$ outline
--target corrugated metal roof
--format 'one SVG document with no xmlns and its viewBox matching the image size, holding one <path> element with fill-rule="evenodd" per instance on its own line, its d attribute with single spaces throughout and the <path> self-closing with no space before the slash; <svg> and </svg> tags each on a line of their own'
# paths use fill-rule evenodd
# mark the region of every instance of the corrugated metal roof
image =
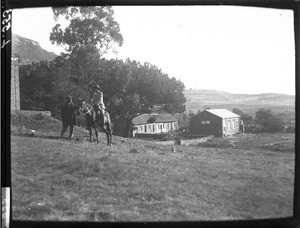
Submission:
<svg viewBox="0 0 300 228">
<path fill-rule="evenodd" d="M 209 112 L 213 114 L 222 118 L 229 118 L 236 117 L 240 117 L 240 116 L 232 112 L 225 109 L 206 109 L 205 111 Z"/>
<path fill-rule="evenodd" d="M 172 122 L 176 122 L 177 120 L 172 114 L 166 113 L 153 113 L 149 114 L 142 114 L 134 118 L 133 118 L 132 122 L 135 126 L 136 125 L 151 123 L 163 123 Z M 153 118 L 152 121 L 149 119 Z"/>
</svg>

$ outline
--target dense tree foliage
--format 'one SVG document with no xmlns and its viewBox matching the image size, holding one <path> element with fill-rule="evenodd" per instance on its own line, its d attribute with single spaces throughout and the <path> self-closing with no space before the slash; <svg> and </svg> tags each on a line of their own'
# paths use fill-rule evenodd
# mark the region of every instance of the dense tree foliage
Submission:
<svg viewBox="0 0 300 228">
<path fill-rule="evenodd" d="M 277 132 L 282 132 L 284 129 L 284 120 L 278 115 L 274 115 L 271 110 L 267 109 L 260 109 L 256 112 L 255 117 L 255 122 L 259 124 L 261 127 L 261 131 L 264 132 L 268 132 L 272 133 Z"/>
<path fill-rule="evenodd" d="M 233 108 L 232 112 L 240 116 L 240 119 L 243 121 L 244 125 L 248 125 L 252 123 L 253 121 L 253 117 L 245 113 L 239 109 L 237 108 Z"/>
<path fill-rule="evenodd" d="M 295 116 L 294 112 L 289 112 L 287 111 L 283 113 L 278 114 L 274 114 L 271 109 L 260 109 L 255 113 L 255 117 L 249 116 L 251 115 L 246 114 L 237 108 L 234 108 L 232 111 L 237 114 L 241 116 L 241 120 L 245 121 L 244 122 L 245 128 L 245 132 L 248 133 L 259 133 L 266 132 L 270 133 L 283 132 L 294 132 L 295 128 Z"/>
<path fill-rule="evenodd" d="M 171 78 L 157 67 L 148 63 L 143 64 L 137 61 L 127 59 L 126 61 L 115 59 L 106 59 L 101 56 L 110 50 L 114 50 L 114 46 L 121 46 L 123 42 L 123 38 L 120 32 L 119 25 L 113 17 L 114 12 L 111 7 L 107 6 L 101 7 L 96 7 L 79 7 L 53 8 L 54 18 L 58 22 L 54 27 L 50 35 L 50 39 L 53 44 L 57 44 L 63 46 L 66 51 L 50 63 L 46 62 L 36 63 L 20 67 L 21 99 L 21 103 L 22 109 L 45 110 L 51 111 L 54 117 L 59 118 L 59 109 L 64 100 L 64 96 L 71 95 L 75 103 L 79 97 L 85 98 L 89 103 L 88 86 L 93 80 L 99 84 L 104 95 L 104 102 L 113 119 L 118 119 L 123 118 L 128 120 L 128 128 L 132 118 L 141 113 L 148 113 L 154 105 L 160 105 L 167 111 L 172 113 L 177 112 L 183 112 L 185 109 L 184 84 L 175 78 Z"/>
<path fill-rule="evenodd" d="M 31 64 L 20 67 L 21 98 L 22 109 L 48 110 L 52 111 L 55 117 L 59 117 L 58 113 L 60 105 L 66 95 L 71 95 L 76 103 L 79 97 L 85 98 L 89 101 L 87 86 L 93 80 L 99 84 L 104 94 L 104 101 L 113 118 L 116 119 L 123 117 L 130 120 L 140 113 L 144 113 L 149 112 L 154 105 L 161 105 L 166 110 L 170 112 L 183 112 L 185 109 L 185 98 L 183 93 L 184 85 L 181 81 L 171 78 L 155 66 L 147 63 L 143 64 L 128 59 L 125 61 L 114 59 L 109 60 L 89 57 L 89 61 L 86 65 L 86 71 L 83 70 L 78 62 L 80 58 L 64 55 L 57 57 L 52 63 L 44 62 Z"/>
<path fill-rule="evenodd" d="M 21 109 L 44 110 L 55 110 L 55 103 L 57 103 L 56 97 L 53 95 L 55 88 L 54 81 L 56 81 L 56 76 L 53 70 L 53 64 L 49 64 L 47 61 L 43 61 L 39 63 L 33 63 L 29 65 L 22 66 L 20 69 L 20 91 L 21 105 Z"/>
<path fill-rule="evenodd" d="M 50 35 L 50 39 L 53 44 L 61 45 L 69 53 L 76 53 L 87 46 L 95 46 L 101 55 L 112 49 L 116 46 L 121 46 L 123 43 L 123 38 L 120 32 L 119 24 L 113 17 L 114 12 L 111 6 L 76 7 L 74 5 L 73 7 L 53 8 L 54 18 L 58 23 L 54 26 Z"/>
</svg>

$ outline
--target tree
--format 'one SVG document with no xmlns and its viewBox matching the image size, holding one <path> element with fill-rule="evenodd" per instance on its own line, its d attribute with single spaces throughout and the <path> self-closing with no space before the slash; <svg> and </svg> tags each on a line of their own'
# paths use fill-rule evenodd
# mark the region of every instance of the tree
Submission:
<svg viewBox="0 0 300 228">
<path fill-rule="evenodd" d="M 255 117 L 255 121 L 259 124 L 263 126 L 267 126 L 268 125 L 270 121 L 273 117 L 272 111 L 268 109 L 259 109 L 256 113 Z"/>
<path fill-rule="evenodd" d="M 252 123 L 253 121 L 253 117 L 247 114 L 246 114 L 239 109 L 237 108 L 233 108 L 232 112 L 240 116 L 240 119 L 243 120 L 244 124 L 244 125 L 248 125 Z"/>
<path fill-rule="evenodd" d="M 77 101 L 79 97 L 87 95 L 86 91 L 81 86 L 74 82 L 72 75 L 69 74 L 69 61 L 64 58 L 64 56 L 58 56 L 55 60 L 50 62 L 44 61 L 20 66 L 19 70 L 20 84 L 21 109 L 28 110 L 44 110 L 51 111 L 53 117 L 60 118 L 60 107 L 64 101 L 64 99 L 67 95 L 71 95 L 74 101 Z"/>
<path fill-rule="evenodd" d="M 244 114 L 241 110 L 237 108 L 233 108 L 232 111 L 234 113 L 240 116 L 242 116 Z"/>
<path fill-rule="evenodd" d="M 60 106 L 63 102 L 66 95 L 71 95 L 75 104 L 79 97 L 84 98 L 89 102 L 89 95 L 87 87 L 91 80 L 96 81 L 100 86 L 104 94 L 104 102 L 111 115 L 114 120 L 124 118 L 128 121 L 125 128 L 126 134 L 128 133 L 132 119 L 142 113 L 149 113 L 154 105 L 159 105 L 167 111 L 171 113 L 182 113 L 185 109 L 184 84 L 180 81 L 170 77 L 155 66 L 148 64 L 140 64 L 139 62 L 127 60 L 126 61 L 114 59 L 108 60 L 99 57 L 99 53 L 92 47 L 87 51 L 94 54 L 89 56 L 84 50 L 86 46 L 76 53 L 66 54 L 59 56 L 53 61 L 49 63 L 44 62 L 36 63 L 20 67 L 21 99 L 22 109 L 49 110 L 55 118 L 59 118 Z M 84 62 L 83 59 L 88 59 L 88 62 Z"/>
<path fill-rule="evenodd" d="M 193 111 L 194 110 L 189 110 L 188 113 L 188 118 L 191 118 L 196 115 Z"/>
<path fill-rule="evenodd" d="M 101 56 L 111 50 L 116 51 L 113 47 L 121 46 L 123 42 L 123 38 L 120 32 L 119 24 L 115 20 L 113 17 L 114 12 L 110 6 L 78 7 L 71 6 L 73 7 L 57 8 L 52 8 L 54 15 L 54 19 L 58 22 L 53 28 L 50 37 L 52 44 L 58 44 L 65 48 L 66 52 L 62 56 L 68 66 L 66 70 L 66 73 L 72 82 L 86 89 L 87 85 L 90 84 L 91 80 L 99 77 L 99 74 L 103 74 L 103 68 L 100 61 Z"/>
<path fill-rule="evenodd" d="M 61 45 L 69 53 L 74 53 L 88 45 L 96 46 L 101 56 L 111 50 L 116 46 L 122 46 L 123 42 L 123 38 L 120 32 L 119 24 L 117 22 L 113 17 L 114 12 L 111 6 L 76 7 L 72 6 L 73 7 L 57 8 L 52 8 L 54 14 L 54 18 L 56 22 L 64 21 L 65 25 L 68 21 L 70 23 L 64 28 L 59 22 L 54 26 L 50 35 L 50 39 L 51 43 Z"/>
<path fill-rule="evenodd" d="M 123 134 L 126 138 L 128 136 L 132 121 L 132 119 L 141 113 L 146 113 L 149 111 L 144 109 L 143 110 L 143 105 L 141 100 L 142 100 L 138 94 L 134 93 L 135 94 L 130 94 L 126 96 L 122 97 L 114 97 L 112 100 L 112 107 L 113 107 L 112 111 L 112 115 L 114 119 L 123 118 L 127 121 L 126 122 Z"/>
<path fill-rule="evenodd" d="M 185 104 L 185 98 L 183 93 L 184 87 L 183 83 L 174 78 L 170 78 L 155 66 L 148 63 L 142 64 L 138 62 L 127 59 L 125 62 L 118 60 L 113 60 L 107 61 L 106 59 L 103 68 L 106 71 L 102 74 L 102 84 L 107 90 L 106 92 L 109 98 L 107 107 L 108 107 L 113 118 L 118 119 L 126 119 L 126 126 L 123 135 L 127 136 L 129 131 L 131 122 L 133 118 L 142 113 L 149 113 L 154 105 L 160 105 L 165 110 L 171 113 L 176 112 L 183 112 L 185 109 L 184 102 Z"/>
<path fill-rule="evenodd" d="M 30 110 L 51 110 L 55 105 L 56 101 L 52 95 L 54 88 L 54 83 L 56 76 L 53 70 L 53 65 L 46 61 L 40 61 L 42 62 L 21 66 L 20 69 L 20 89 L 21 105 L 21 109 Z"/>
<path fill-rule="evenodd" d="M 262 131 L 265 132 L 275 133 L 276 132 L 282 132 L 284 128 L 284 122 L 280 115 L 273 115 L 272 111 L 268 109 L 260 109 L 256 112 L 255 119 L 256 123 L 260 124 L 262 127 Z"/>
<path fill-rule="evenodd" d="M 185 109 L 185 103 L 186 99 L 183 92 L 184 90 L 184 85 L 181 81 L 174 78 L 170 78 L 168 75 L 163 73 L 160 69 L 155 66 L 148 63 L 143 64 L 143 65 L 136 61 L 131 61 L 127 59 L 125 64 L 129 64 L 131 68 L 131 76 L 130 81 L 127 88 L 127 93 L 130 94 L 137 93 L 143 99 L 143 103 L 144 107 L 150 108 L 158 104 L 164 106 L 165 110 L 171 113 L 176 112 L 182 113 Z"/>
</svg>

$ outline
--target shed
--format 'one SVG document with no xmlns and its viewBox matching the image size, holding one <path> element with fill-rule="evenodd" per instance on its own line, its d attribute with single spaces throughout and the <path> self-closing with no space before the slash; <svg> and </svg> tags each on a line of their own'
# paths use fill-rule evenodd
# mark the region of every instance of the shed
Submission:
<svg viewBox="0 0 300 228">
<path fill-rule="evenodd" d="M 239 133 L 240 125 L 240 116 L 236 114 L 225 109 L 207 109 L 194 116 L 190 120 L 190 131 L 192 134 L 207 135 L 213 135 L 218 137 L 236 134 Z"/>
</svg>

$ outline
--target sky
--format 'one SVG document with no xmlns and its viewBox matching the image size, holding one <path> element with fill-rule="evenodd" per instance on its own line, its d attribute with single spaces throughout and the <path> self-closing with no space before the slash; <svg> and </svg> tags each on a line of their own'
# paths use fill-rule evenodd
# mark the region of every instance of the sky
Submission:
<svg viewBox="0 0 300 228">
<path fill-rule="evenodd" d="M 165 73 L 183 82 L 186 89 L 205 89 L 247 94 L 272 93 L 295 94 L 295 52 L 293 22 L 293 10 L 287 10 L 249 7 L 227 6 L 114 6 L 114 17 L 119 24 L 124 40 L 122 47 L 118 47 L 118 55 L 109 54 L 103 57 L 110 58 L 127 59 L 136 60 L 142 63 L 148 62 L 158 67 Z M 51 8 L 33 8 L 29 9 L 13 9 L 12 28 L 13 33 L 39 42 L 40 46 L 46 50 L 58 54 L 63 50 L 59 47 L 51 44 L 49 38 L 52 28 L 56 23 L 53 18 L 53 14 Z"/>
</svg>

